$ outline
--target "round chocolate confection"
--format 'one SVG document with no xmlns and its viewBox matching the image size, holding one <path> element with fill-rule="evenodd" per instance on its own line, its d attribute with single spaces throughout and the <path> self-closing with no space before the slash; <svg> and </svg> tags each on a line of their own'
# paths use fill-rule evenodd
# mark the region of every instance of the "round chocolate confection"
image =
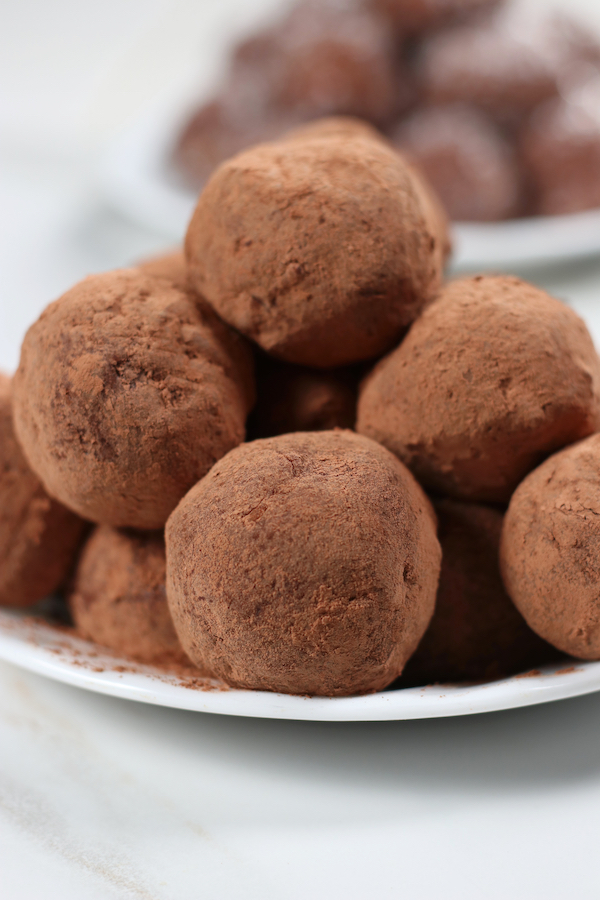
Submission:
<svg viewBox="0 0 600 900">
<path fill-rule="evenodd" d="M 285 361 L 322 368 L 334 367 L 372 358 L 392 347 L 439 287 L 447 245 L 425 188 L 399 155 L 381 141 L 358 137 L 328 135 L 319 140 L 314 136 L 255 147 L 222 165 L 212 177 L 200 198 L 186 236 L 186 251 L 192 283 L 224 319 L 271 354 Z"/>
<path fill-rule="evenodd" d="M 597 70 L 590 70 L 556 101 L 550 101 L 534 112 L 521 137 L 521 152 L 537 197 L 538 212 L 545 215 L 567 214 L 600 206 L 600 75 Z"/>
<path fill-rule="evenodd" d="M 58 588 L 70 572 L 85 526 L 82 520 L 46 494 L 39 480 L 29 468 L 14 434 L 12 418 L 11 383 L 7 377 L 0 373 L 0 606 L 26 607 L 34 604 Z"/>
<path fill-rule="evenodd" d="M 390 20 L 401 35 L 406 36 L 418 35 L 487 11 L 498 5 L 503 0 L 368 0 L 369 7 L 381 13 Z"/>
<path fill-rule="evenodd" d="M 284 433 L 331 430 L 335 428 L 353 428 L 355 423 L 358 383 L 360 375 L 359 367 L 323 371 L 287 364 L 262 355 L 257 360 L 257 403 L 247 424 L 249 439 L 269 437 Z"/>
<path fill-rule="evenodd" d="M 580 50 L 571 43 L 561 17 L 559 25 L 554 18 L 524 10 L 519 6 L 510 5 L 507 9 L 478 24 L 467 24 L 438 33 L 425 42 L 420 53 L 418 67 L 424 95 L 432 103 L 469 102 L 484 109 L 503 124 L 518 121 L 538 104 L 558 92 L 558 81 L 564 67 Z"/>
<path fill-rule="evenodd" d="M 598 587 L 600 580 L 600 435 L 596 434 L 550 457 L 524 480 L 514 493 L 504 523 L 501 545 L 501 570 L 507 591 L 532 629 L 543 638 L 562 651 L 583 659 L 600 659 L 600 601 Z"/>
<path fill-rule="evenodd" d="M 376 122 L 385 121 L 397 111 L 403 80 L 398 78 L 395 68 L 395 46 L 388 29 L 380 17 L 371 13 L 360 0 L 304 0 L 295 6 L 278 28 L 276 34 L 277 57 L 272 85 L 274 104 L 283 109 L 296 110 L 308 118 L 334 114 L 354 115 Z M 403 99 L 408 102 L 408 92 Z"/>
<path fill-rule="evenodd" d="M 392 136 L 393 143 L 416 163 L 441 200 L 450 218 L 456 221 L 493 221 L 514 217 L 520 209 L 520 179 L 513 150 L 495 124 L 484 114 L 473 107 L 462 104 L 450 104 L 445 106 L 426 108 L 418 111 L 401 123 Z"/>
<path fill-rule="evenodd" d="M 434 616 L 417 650 L 408 662 L 401 683 L 423 684 L 443 682 L 494 680 L 529 669 L 558 657 L 557 652 L 531 630 L 506 593 L 500 574 L 498 556 L 503 517 L 501 512 L 494 508 L 445 499 L 434 503 L 439 523 L 438 536 L 442 549 L 442 566 Z"/>
<path fill-rule="evenodd" d="M 190 664 L 179 643 L 168 608 L 165 585 L 165 545 L 162 533 L 139 533 L 117 530 L 107 526 L 97 527 L 86 544 L 81 555 L 68 601 L 76 629 L 85 638 L 144 663 L 179 664 Z"/>
<path fill-rule="evenodd" d="M 209 470 L 216 460 L 243 440 L 248 402 L 238 369 L 191 295 L 158 278 L 131 269 L 88 277 L 47 308 L 25 337 L 19 368 L 14 381 L 15 429 L 30 464 L 49 493 L 84 517 L 101 524 L 148 529 L 160 528 L 186 491 Z"/>
<path fill-rule="evenodd" d="M 299 140 L 303 142 L 332 138 L 340 140 L 364 139 L 378 142 L 387 149 L 393 148 L 392 142 L 378 130 L 363 120 L 348 116 L 332 116 L 318 119 L 291 129 L 283 136 L 282 141 L 292 141 Z M 442 268 L 452 249 L 450 239 L 446 212 L 438 196 L 428 181 L 424 179 L 421 172 L 417 172 L 413 166 L 405 160 L 414 177 L 413 186 L 417 194 L 425 219 L 427 227 L 434 236 L 436 251 L 436 265 Z"/>
<path fill-rule="evenodd" d="M 358 406 L 357 430 L 381 442 L 401 458 L 425 486 L 457 498 L 506 503 L 519 482 L 547 455 L 594 432 L 600 424 L 600 363 L 585 324 L 572 309 L 540 290 L 514 277 L 476 277 L 450 282 L 416 322 L 401 345 L 378 364 L 362 385 Z"/>
<path fill-rule="evenodd" d="M 428 500 L 407 469 L 384 448 L 347 430 L 279 436 L 243 445 L 226 456 L 181 502 L 167 523 L 167 595 L 175 626 L 184 648 L 192 660 L 235 687 L 327 696 L 346 695 L 382 689 L 397 677 L 422 636 L 433 612 L 440 562 L 440 549 L 435 533 L 435 517 Z"/>
</svg>

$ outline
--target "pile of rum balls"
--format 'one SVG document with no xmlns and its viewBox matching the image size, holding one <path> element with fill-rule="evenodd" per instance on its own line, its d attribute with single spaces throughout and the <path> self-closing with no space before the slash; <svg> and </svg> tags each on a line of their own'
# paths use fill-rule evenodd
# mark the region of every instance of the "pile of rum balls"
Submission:
<svg viewBox="0 0 600 900">
<path fill-rule="evenodd" d="M 377 691 L 388 686 L 496 679 L 569 654 L 582 659 L 600 659 L 600 363 L 585 325 L 569 307 L 516 277 L 478 276 L 444 283 L 443 272 L 449 249 L 444 212 L 430 187 L 376 131 L 354 119 L 324 119 L 241 153 L 220 165 L 201 194 L 187 232 L 184 250 L 129 268 L 88 277 L 46 308 L 24 338 L 18 372 L 0 385 L 0 605 L 27 607 L 62 585 L 77 633 L 132 659 L 164 666 L 185 664 L 232 687 L 338 697 Z"/>
<path fill-rule="evenodd" d="M 354 115 L 377 127 L 422 169 L 454 221 L 492 221 L 525 216 L 567 214 L 600 206 L 600 42 L 588 27 L 547 5 L 524 0 L 294 0 L 279 19 L 233 48 L 223 80 L 188 120 L 174 144 L 173 168 L 186 183 L 198 191 L 218 163 L 251 145 L 276 138 L 295 124 L 321 116 Z"/>
</svg>

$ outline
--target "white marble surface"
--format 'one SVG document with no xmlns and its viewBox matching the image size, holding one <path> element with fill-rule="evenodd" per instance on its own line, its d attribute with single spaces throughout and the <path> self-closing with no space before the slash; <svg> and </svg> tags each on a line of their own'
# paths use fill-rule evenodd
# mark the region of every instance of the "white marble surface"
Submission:
<svg viewBox="0 0 600 900">
<path fill-rule="evenodd" d="M 452 720 L 372 725 L 324 725 L 247 720 L 162 710 L 88 694 L 0 665 L 0 896 L 9 900 L 97 900 L 194 900 L 198 898 L 276 900 L 394 898 L 462 900 L 558 900 L 567 897 L 596 900 L 600 892 L 596 838 L 600 821 L 600 695 L 525 710 Z"/>
<path fill-rule="evenodd" d="M 177 712 L 110 699 L 51 682 L 0 664 L 0 897 L 4 900 L 247 900 L 277 900 L 393 898 L 461 900 L 596 900 L 600 894 L 597 841 L 600 818 L 600 695 L 516 711 L 453 720 L 366 725 L 326 725 L 248 720 Z M 122 264 L 160 248 L 160 239 L 123 222 L 104 206 L 94 181 L 95 157 L 122 121 L 162 92 L 188 84 L 199 47 L 198 71 L 214 72 L 233 17 L 240 28 L 270 5 L 236 0 L 106 0 L 99 5 L 86 0 L 0 0 L 0 367 L 13 369 L 24 329 L 46 303 L 85 273 Z M 528 275 L 574 304 L 587 318 L 600 345 L 600 260 Z M 597 0 L 579 0 L 569 5 L 600 12 Z"/>
</svg>

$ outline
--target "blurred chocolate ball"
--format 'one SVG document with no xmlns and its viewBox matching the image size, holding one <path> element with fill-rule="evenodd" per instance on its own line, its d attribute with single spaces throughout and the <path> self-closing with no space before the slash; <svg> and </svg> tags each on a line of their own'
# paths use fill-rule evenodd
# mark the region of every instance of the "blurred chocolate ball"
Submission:
<svg viewBox="0 0 600 900">
<path fill-rule="evenodd" d="M 400 124 L 392 134 L 392 142 L 416 163 L 438 195 L 450 218 L 456 221 L 494 221 L 516 216 L 520 209 L 520 180 L 514 152 L 502 133 L 483 112 L 463 104 L 450 104 L 442 106 L 420 109 Z"/>
<path fill-rule="evenodd" d="M 584 59 L 599 58 L 598 44 L 576 23 L 566 16 L 537 11 L 514 2 L 482 22 L 447 29 L 434 35 L 423 44 L 418 65 L 424 95 L 430 102 L 441 103 L 457 101 L 470 102 L 486 110 L 500 122 L 511 124 L 518 122 L 541 102 L 558 94 L 560 83 L 572 66 Z"/>
<path fill-rule="evenodd" d="M 197 187 L 202 186 L 215 167 L 229 157 L 254 144 L 274 139 L 297 124 L 331 114 L 359 116 L 375 123 L 387 122 L 405 110 L 415 97 L 412 77 L 383 20 L 356 0 L 304 0 L 293 7 L 283 20 L 240 44 L 233 54 L 229 71 L 218 94 L 200 108 L 186 126 L 178 140 L 174 153 L 175 162 L 188 182 Z"/>
<path fill-rule="evenodd" d="M 522 157 L 536 194 L 538 212 L 543 215 L 551 215 L 572 213 L 600 206 L 600 72 L 592 69 L 582 74 L 582 78 L 565 90 L 564 95 L 538 109 L 524 129 L 521 138 Z"/>
<path fill-rule="evenodd" d="M 456 21 L 460 21 L 475 15 L 483 13 L 499 5 L 503 0 L 369 0 L 369 6 L 383 15 L 390 21 L 402 36 L 416 36 Z"/>
<path fill-rule="evenodd" d="M 173 626 L 166 599 L 165 574 L 166 567 L 164 538 L 162 533 L 145 533 L 119 530 L 104 526 L 96 528 L 84 547 L 75 575 L 73 586 L 69 596 L 69 605 L 76 628 L 83 637 L 144 663 L 191 664 L 183 652 Z"/>
<path fill-rule="evenodd" d="M 394 45 L 388 30 L 379 17 L 369 12 L 362 3 L 351 0 L 305 0 L 295 7 L 281 25 L 278 34 L 279 55 L 277 76 L 272 85 L 274 103 L 281 108 L 300 110 L 308 117 L 336 114 L 357 115 L 372 121 L 386 120 L 397 108 L 394 62 Z"/>
<path fill-rule="evenodd" d="M 8 377 L 0 372 L 0 606 L 25 607 L 33 605 L 61 586 L 73 566 L 86 526 L 82 520 L 47 494 L 41 482 L 30 468 L 15 434 L 13 423 L 12 382 Z"/>
</svg>

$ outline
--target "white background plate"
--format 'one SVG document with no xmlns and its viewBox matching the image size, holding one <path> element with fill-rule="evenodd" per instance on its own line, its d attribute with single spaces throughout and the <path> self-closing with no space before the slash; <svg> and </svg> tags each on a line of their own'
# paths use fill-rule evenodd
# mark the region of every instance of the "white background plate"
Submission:
<svg viewBox="0 0 600 900">
<path fill-rule="evenodd" d="M 553 666 L 544 667 L 538 674 L 526 674 L 495 682 L 473 686 L 434 685 L 421 688 L 409 688 L 350 698 L 319 698 L 292 696 L 265 692 L 225 689 L 216 682 L 207 682 L 206 690 L 196 686 L 186 687 L 184 679 L 167 675 L 150 667 L 133 665 L 88 642 L 77 639 L 59 630 L 12 613 L 0 612 L 0 659 L 53 679 L 96 692 L 145 703 L 193 711 L 261 718 L 340 722 L 347 721 L 382 721 L 448 717 L 516 708 L 582 695 L 600 690 L 600 663 L 583 663 L 564 660 Z"/>
<path fill-rule="evenodd" d="M 175 114 L 171 108 L 158 110 L 132 122 L 110 145 L 103 160 L 100 176 L 103 193 L 112 206 L 132 221 L 158 233 L 174 243 L 181 242 L 195 205 L 196 195 L 182 187 L 170 162 L 172 147 L 189 112 L 180 110 Z M 570 215 L 522 219 L 493 223 L 456 223 L 453 227 L 454 251 L 452 266 L 454 270 L 504 269 L 519 266 L 561 262 L 600 253 L 600 209 Z"/>
</svg>

